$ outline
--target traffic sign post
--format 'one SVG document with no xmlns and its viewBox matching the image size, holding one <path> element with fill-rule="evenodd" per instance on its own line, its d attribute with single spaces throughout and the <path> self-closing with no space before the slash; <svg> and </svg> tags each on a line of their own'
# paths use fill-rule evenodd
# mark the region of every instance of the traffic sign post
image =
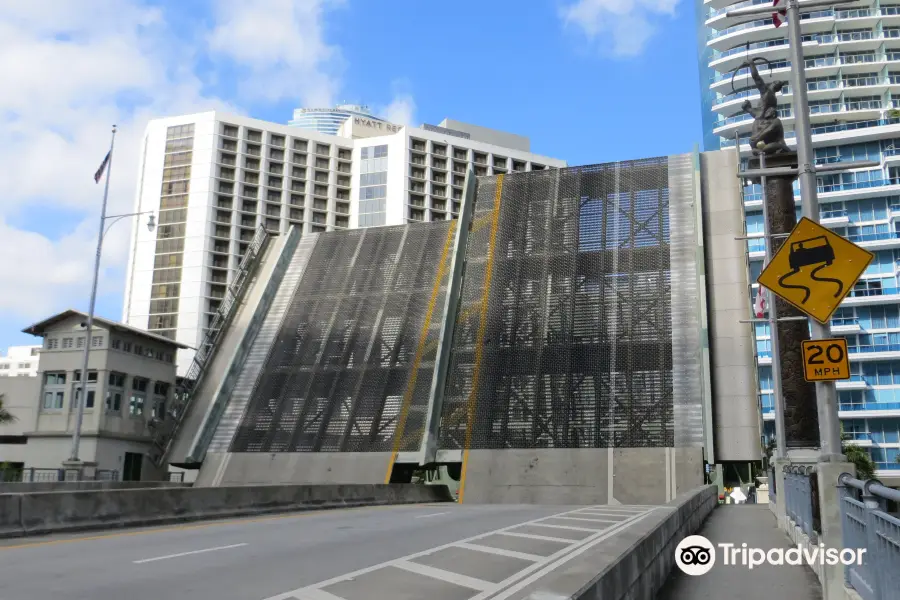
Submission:
<svg viewBox="0 0 900 600">
<path fill-rule="evenodd" d="M 759 283 L 795 307 L 823 324 L 827 324 L 831 316 L 873 259 L 874 255 L 804 216 L 798 223 L 788 238 L 757 279 Z"/>
<path fill-rule="evenodd" d="M 804 377 L 808 382 L 845 380 L 850 379 L 850 369 L 847 342 L 845 338 L 832 338 L 834 339 L 811 340 L 802 342 L 802 351 L 804 367 Z"/>
</svg>

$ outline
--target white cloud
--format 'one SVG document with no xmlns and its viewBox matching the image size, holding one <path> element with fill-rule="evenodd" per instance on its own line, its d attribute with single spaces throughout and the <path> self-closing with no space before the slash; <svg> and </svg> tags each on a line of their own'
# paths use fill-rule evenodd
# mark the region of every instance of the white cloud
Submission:
<svg viewBox="0 0 900 600">
<path fill-rule="evenodd" d="M 416 104 L 414 98 L 409 94 L 403 93 L 395 96 L 390 104 L 382 110 L 380 116 L 393 124 L 415 126 L 415 118 Z"/>
<path fill-rule="evenodd" d="M 0 2 L 0 71 L 3 75 L 0 108 L 0 229 L 5 255 L 0 267 L 0 315 L 27 323 L 69 306 L 87 308 L 103 185 L 96 185 L 92 177 L 108 148 L 111 124 L 119 125 L 111 176 L 108 215 L 132 212 L 140 151 L 146 123 L 151 118 L 217 109 L 245 112 L 203 90 L 216 73 L 198 77 L 198 60 L 208 49 L 175 34 L 171 15 L 136 0 L 43 0 L 39 2 Z M 233 50 L 228 55 L 267 76 L 279 72 L 285 95 L 292 77 L 303 76 L 295 92 L 306 100 L 331 97 L 336 81 L 318 67 L 336 52 L 321 41 L 321 19 L 324 3 L 297 0 L 290 27 L 275 19 L 265 25 L 270 29 L 257 36 L 236 1 L 221 1 L 208 40 L 220 53 L 229 39 Z M 121 298 L 131 229 L 127 220 L 114 225 L 105 240 L 100 290 Z M 40 211 L 42 220 L 56 221 L 51 229 L 65 231 L 57 236 L 22 229 L 15 226 L 26 209 L 30 216 Z M 255 2 L 253 14 L 265 14 Z"/>
<path fill-rule="evenodd" d="M 216 25 L 209 36 L 210 49 L 214 55 L 228 59 L 244 69 L 240 91 L 244 97 L 276 100 L 288 97 L 299 97 L 305 106 L 330 106 L 339 85 L 337 78 L 329 73 L 338 69 L 341 62 L 340 49 L 325 43 L 323 31 L 323 11 L 343 5 L 343 0 L 258 0 L 254 2 L 243 0 L 219 0 L 215 6 Z"/>
<path fill-rule="evenodd" d="M 573 25 L 580 29 L 591 41 L 597 41 L 607 50 L 618 56 L 633 56 L 641 54 L 647 42 L 658 30 L 660 17 L 672 17 L 679 0 L 580 0 L 561 9 L 560 15 L 566 25 Z"/>
</svg>

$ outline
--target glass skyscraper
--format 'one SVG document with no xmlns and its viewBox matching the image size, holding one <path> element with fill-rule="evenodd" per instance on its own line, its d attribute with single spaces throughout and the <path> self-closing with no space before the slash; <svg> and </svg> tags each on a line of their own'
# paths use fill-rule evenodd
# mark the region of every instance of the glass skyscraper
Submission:
<svg viewBox="0 0 900 600">
<path fill-rule="evenodd" d="M 372 120 L 383 121 L 383 120 L 369 113 L 369 106 L 344 104 L 329 108 L 299 108 L 294 110 L 293 119 L 289 121 L 288 125 L 316 131 L 329 135 L 336 135 L 341 125 L 351 116 L 361 117 Z"/>
<path fill-rule="evenodd" d="M 838 383 L 841 422 L 850 439 L 869 450 L 879 470 L 898 474 L 900 445 L 900 233 L 900 43 L 900 2 L 868 0 L 851 9 L 825 9 L 801 16 L 813 143 L 817 164 L 859 160 L 878 160 L 880 166 L 818 176 L 821 223 L 877 255 L 831 321 L 831 333 L 848 339 L 852 378 Z M 776 29 L 771 17 L 729 18 L 726 11 L 746 6 L 771 4 L 773 0 L 697 0 L 698 50 L 705 150 L 733 148 L 738 142 L 743 165 L 750 156 L 749 137 L 753 117 L 742 112 L 743 101 L 759 97 L 746 68 L 733 73 L 748 58 L 761 57 L 769 61 L 758 66 L 763 78 L 789 80 L 790 64 L 786 25 Z M 774 437 L 771 332 L 768 324 L 755 324 L 761 406 L 766 437 Z M 758 185 L 743 188 L 747 235 L 761 237 L 747 242 L 751 281 L 755 281 L 764 263 L 762 193 Z M 779 112 L 785 126 L 787 143 L 794 147 L 792 89 L 787 85 L 779 98 Z M 750 294 L 756 295 L 758 285 L 754 283 Z"/>
</svg>

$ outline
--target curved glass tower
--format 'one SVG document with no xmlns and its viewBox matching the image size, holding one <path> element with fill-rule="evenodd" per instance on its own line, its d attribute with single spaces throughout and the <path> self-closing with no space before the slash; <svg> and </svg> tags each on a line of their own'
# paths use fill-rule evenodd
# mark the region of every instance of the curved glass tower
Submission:
<svg viewBox="0 0 900 600">
<path fill-rule="evenodd" d="M 343 104 L 330 108 L 299 108 L 294 110 L 293 118 L 288 125 L 311 130 L 330 135 L 336 135 L 341 125 L 351 116 L 357 116 L 379 121 L 384 120 L 369 113 L 369 107 L 362 105 Z"/>
<path fill-rule="evenodd" d="M 900 108 L 900 3 L 896 0 L 863 0 L 851 9 L 831 8 L 802 15 L 804 62 L 807 78 L 813 145 L 817 164 L 856 160 L 878 160 L 878 167 L 818 176 L 821 223 L 877 255 L 832 320 L 831 331 L 849 340 L 852 380 L 838 382 L 842 426 L 850 439 L 869 449 L 882 476 L 900 475 L 900 302 L 900 227 L 900 120 L 894 111 Z M 726 11 L 752 5 L 771 4 L 771 0 L 696 0 L 698 9 L 699 49 L 705 149 L 734 148 L 737 139 L 743 163 L 750 156 L 749 137 L 753 118 L 740 108 L 747 99 L 755 102 L 759 96 L 745 68 L 734 72 L 746 59 L 759 56 L 769 61 L 759 66 L 763 78 L 789 80 L 790 62 L 786 25 L 776 29 L 770 16 L 728 17 Z M 770 328 L 766 324 L 755 324 L 762 414 L 768 435 L 773 435 L 773 411 Z M 762 196 L 758 185 L 744 188 L 744 208 L 748 235 L 763 235 Z M 794 147 L 792 91 L 787 85 L 779 99 L 779 112 L 785 126 L 787 143 Z M 762 267 L 763 239 L 748 241 L 749 268 L 754 282 Z"/>
</svg>

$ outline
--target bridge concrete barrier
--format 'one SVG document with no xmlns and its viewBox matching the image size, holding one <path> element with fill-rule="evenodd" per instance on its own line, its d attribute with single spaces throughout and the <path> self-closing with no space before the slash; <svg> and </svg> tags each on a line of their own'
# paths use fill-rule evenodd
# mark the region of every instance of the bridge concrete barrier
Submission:
<svg viewBox="0 0 900 600">
<path fill-rule="evenodd" d="M 717 487 L 709 485 L 684 493 L 670 502 L 655 509 L 647 516 L 604 541 L 602 545 L 591 548 L 535 581 L 520 595 L 509 596 L 510 600 L 522 600 L 534 598 L 563 598 L 577 600 L 632 600 L 655 598 L 675 565 L 675 549 L 682 539 L 695 533 L 717 505 Z"/>
<path fill-rule="evenodd" d="M 47 481 L 45 482 L 22 482 L 0 483 L 0 494 L 8 494 L 42 492 L 69 491 L 129 489 L 191 487 L 191 483 L 161 481 Z"/>
<path fill-rule="evenodd" d="M 403 484 L 376 485 L 287 485 L 199 488 L 172 488 L 32 493 L 0 495 L 0 537 L 13 537 L 85 530 L 159 525 L 199 520 L 334 508 L 453 501 L 447 486 Z"/>
<path fill-rule="evenodd" d="M 21 531 L 21 498 L 17 495 L 0 495 L 0 538 L 19 535 Z"/>
</svg>

